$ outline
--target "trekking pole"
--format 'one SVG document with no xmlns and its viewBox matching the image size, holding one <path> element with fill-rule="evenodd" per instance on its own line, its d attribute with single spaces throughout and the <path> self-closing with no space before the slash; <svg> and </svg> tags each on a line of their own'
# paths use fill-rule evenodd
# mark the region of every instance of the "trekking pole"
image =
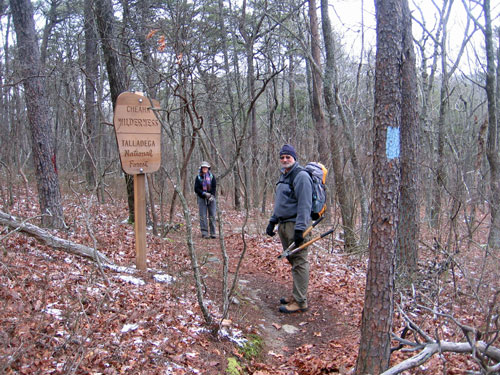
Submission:
<svg viewBox="0 0 500 375">
<path fill-rule="evenodd" d="M 330 230 L 324 233 L 319 235 L 308 241 L 303 243 L 299 246 L 294 247 L 296 243 L 293 243 L 284 251 L 278 256 L 278 259 L 284 258 L 290 255 L 294 254 L 298 251 L 299 251 L 313 243 L 327 236 L 335 231 L 334 229 L 330 229 Z"/>
<path fill-rule="evenodd" d="M 290 250 L 288 249 L 277 258 L 280 259 L 284 257 L 287 257 L 301 250 L 315 242 L 325 237 L 334 232 L 334 229 L 330 229 L 330 230 L 322 234 L 317 236 L 310 240 L 304 243 L 297 247 Z"/>
<path fill-rule="evenodd" d="M 314 222 L 304 231 L 303 236 L 304 237 L 311 232 L 313 228 L 323 220 L 324 216 L 322 216 Z M 290 251 L 294 247 L 294 243 L 291 243 L 288 248 L 285 250 L 283 252 L 278 258 L 280 258 L 284 256 L 288 256 L 285 254 Z"/>
</svg>

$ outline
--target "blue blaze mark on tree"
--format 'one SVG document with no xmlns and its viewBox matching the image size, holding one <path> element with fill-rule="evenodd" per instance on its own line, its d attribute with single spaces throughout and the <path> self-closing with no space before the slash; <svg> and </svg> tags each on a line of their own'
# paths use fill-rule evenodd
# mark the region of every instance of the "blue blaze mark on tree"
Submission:
<svg viewBox="0 0 500 375">
<path fill-rule="evenodd" d="M 389 126 L 387 129 L 386 142 L 386 155 L 389 160 L 391 160 L 399 157 L 400 151 L 400 132 L 399 127 L 393 127 Z"/>
</svg>

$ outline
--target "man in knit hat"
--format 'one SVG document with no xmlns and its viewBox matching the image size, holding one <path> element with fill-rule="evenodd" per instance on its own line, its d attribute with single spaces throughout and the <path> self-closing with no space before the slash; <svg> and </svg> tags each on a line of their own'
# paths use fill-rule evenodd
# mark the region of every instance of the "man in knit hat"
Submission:
<svg viewBox="0 0 500 375">
<path fill-rule="evenodd" d="M 294 243 L 297 247 L 304 242 L 303 232 L 310 225 L 311 219 L 312 195 L 312 180 L 309 174 L 299 165 L 294 147 L 286 143 L 280 151 L 281 174 L 276 189 L 274 210 L 266 230 L 267 235 L 275 236 L 274 228 L 279 223 L 278 232 L 284 250 Z M 293 288 L 291 297 L 281 298 L 279 311 L 285 313 L 305 312 L 308 308 L 307 301 L 307 293 L 309 278 L 308 250 L 306 248 L 291 255 L 287 258 L 292 267 Z"/>
</svg>

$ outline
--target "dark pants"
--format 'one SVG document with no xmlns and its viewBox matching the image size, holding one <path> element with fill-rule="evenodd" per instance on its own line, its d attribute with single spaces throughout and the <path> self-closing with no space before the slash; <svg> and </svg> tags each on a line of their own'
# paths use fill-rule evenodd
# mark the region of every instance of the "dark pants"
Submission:
<svg viewBox="0 0 500 375">
<path fill-rule="evenodd" d="M 215 197 L 212 202 L 208 202 L 208 200 L 198 196 L 197 201 L 199 209 L 200 227 L 202 235 L 205 236 L 209 235 L 208 229 L 210 228 L 210 236 L 215 236 L 216 231 L 215 228 L 216 202 Z M 208 221 L 206 220 L 208 215 Z"/>
<path fill-rule="evenodd" d="M 307 293 L 309 278 L 309 270 L 310 268 L 308 260 L 308 248 L 305 248 L 291 255 L 287 258 L 292 267 L 293 288 L 292 295 L 299 305 L 307 305 Z M 295 222 L 285 222 L 279 224 L 278 232 L 284 251 L 293 242 L 295 226 Z"/>
</svg>

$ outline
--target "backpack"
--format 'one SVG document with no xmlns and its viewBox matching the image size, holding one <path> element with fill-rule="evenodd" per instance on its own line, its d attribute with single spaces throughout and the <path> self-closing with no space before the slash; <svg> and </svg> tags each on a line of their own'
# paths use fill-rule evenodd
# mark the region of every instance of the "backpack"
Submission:
<svg viewBox="0 0 500 375">
<path fill-rule="evenodd" d="M 326 210 L 326 187 L 325 185 L 328 172 L 327 168 L 322 164 L 318 162 L 308 162 L 305 167 L 299 167 L 294 169 L 293 173 L 290 177 L 290 187 L 293 192 L 293 182 L 295 177 L 300 171 L 305 170 L 310 176 L 313 182 L 312 187 L 313 191 L 311 213 L 311 218 L 315 220 L 322 216 Z"/>
</svg>

